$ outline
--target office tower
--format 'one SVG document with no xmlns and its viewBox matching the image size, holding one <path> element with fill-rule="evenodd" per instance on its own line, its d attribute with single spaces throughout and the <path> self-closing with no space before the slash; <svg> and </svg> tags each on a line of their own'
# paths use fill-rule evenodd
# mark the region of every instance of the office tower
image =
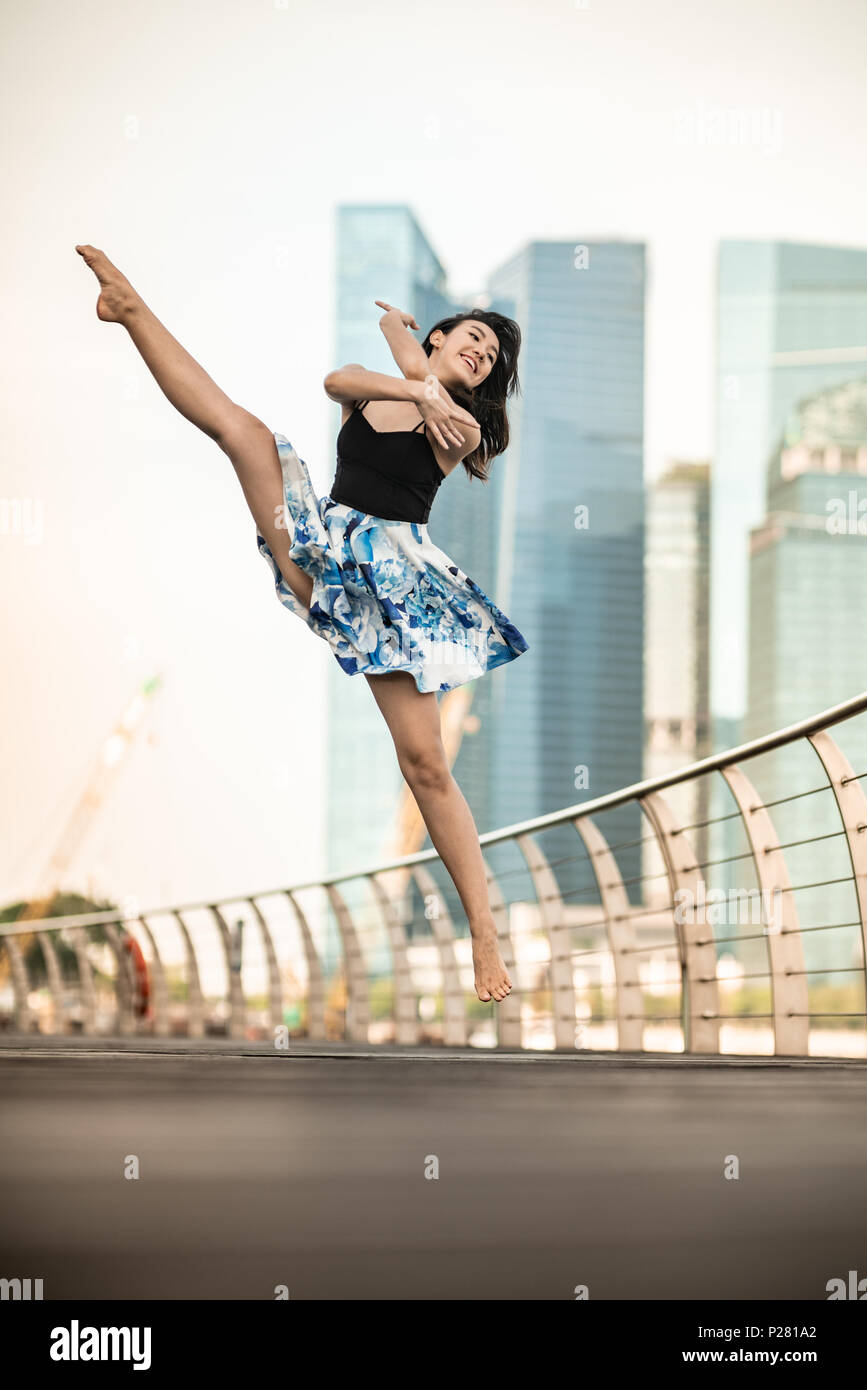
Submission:
<svg viewBox="0 0 867 1390">
<path fill-rule="evenodd" d="M 711 485 L 711 707 L 714 717 L 742 718 L 746 703 L 746 668 L 748 541 L 750 529 L 761 523 L 765 510 L 765 473 L 769 455 L 776 446 L 791 408 L 810 394 L 844 383 L 859 372 L 858 363 L 867 363 L 867 250 L 781 242 L 723 241 L 719 249 L 717 279 L 716 443 Z"/>
<path fill-rule="evenodd" d="M 766 513 L 766 472 L 792 408 L 811 394 L 847 382 L 867 359 L 867 250 L 782 242 L 724 241 L 719 246 L 717 275 L 716 374 L 716 443 L 711 479 L 711 709 L 714 752 L 745 742 L 745 727 L 758 728 L 756 714 L 746 726 L 747 684 L 749 540 L 751 528 L 761 525 Z M 731 885 L 739 880 L 733 856 L 744 851 L 739 825 L 731 819 L 732 802 L 717 780 L 711 799 L 710 855 L 716 860 L 732 861 Z M 761 720 L 761 733 L 773 731 Z M 716 870 L 722 886 L 724 868 Z"/>
<path fill-rule="evenodd" d="M 648 487 L 646 526 L 645 733 L 644 777 L 649 779 L 673 771 L 707 756 L 710 750 L 709 694 L 709 463 L 675 462 Z M 708 786 L 706 777 L 667 789 L 664 796 L 687 835 L 699 862 L 706 860 L 706 826 L 708 811 Z"/>
<path fill-rule="evenodd" d="M 806 398 L 792 411 L 770 462 L 767 480 L 767 516 L 751 533 L 747 738 L 792 724 L 867 690 L 867 512 L 867 375 Z M 852 873 L 833 799 L 820 763 L 807 747 L 782 748 L 762 760 L 760 790 L 764 800 L 776 802 L 774 814 L 795 891 L 793 895 L 803 926 L 852 921 L 851 888 L 834 880 Z M 808 951 L 813 967 L 844 968 L 858 946 L 850 931 L 811 934 Z M 859 775 L 867 771 L 867 724 L 861 717 L 830 730 Z"/>
<path fill-rule="evenodd" d="M 525 335 L 520 369 L 522 392 L 510 409 L 511 442 L 506 455 L 496 461 L 498 508 L 497 601 L 528 640 L 529 652 L 490 675 L 495 747 L 491 768 L 493 816 L 498 824 L 510 824 L 610 792 L 640 780 L 642 765 L 644 534 L 643 431 L 645 247 L 641 243 L 530 242 L 489 277 L 493 305 L 517 319 Z M 561 858 L 560 882 L 570 882 L 574 903 L 593 900 L 596 891 L 573 829 L 546 838 L 546 849 Z M 599 824 L 612 846 L 629 845 L 617 855 L 623 874 L 635 884 L 640 877 L 639 812 L 629 808 L 606 814 Z"/>
<path fill-rule="evenodd" d="M 809 398 L 791 413 L 768 477 L 767 516 L 751 533 L 748 737 L 791 724 L 867 690 L 867 606 L 864 602 L 867 554 L 867 375 Z"/>
</svg>

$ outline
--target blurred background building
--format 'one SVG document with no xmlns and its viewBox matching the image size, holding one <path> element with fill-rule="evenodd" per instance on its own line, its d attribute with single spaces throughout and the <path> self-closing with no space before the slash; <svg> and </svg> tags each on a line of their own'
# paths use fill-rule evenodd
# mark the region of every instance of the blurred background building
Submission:
<svg viewBox="0 0 867 1390">
<path fill-rule="evenodd" d="M 780 726 L 773 709 L 792 708 L 792 701 L 774 703 L 766 684 L 779 685 L 783 673 L 760 672 L 762 623 L 771 621 L 762 587 L 771 574 L 771 556 L 752 564 L 750 547 L 764 549 L 776 523 L 767 531 L 769 473 L 779 475 L 781 442 L 794 408 L 812 395 L 846 384 L 867 365 L 867 249 L 780 241 L 723 241 L 719 245 L 716 290 L 716 443 L 711 478 L 711 701 L 713 745 L 715 752 L 732 746 Z M 741 849 L 740 828 L 731 815 L 733 806 L 719 781 L 712 792 L 710 854 L 715 860 L 729 859 Z M 851 602 L 851 595 L 835 586 L 830 573 L 822 590 L 829 610 Z M 861 691 L 863 682 L 834 687 L 833 704 Z M 736 882 L 739 875 L 720 870 L 721 886 Z M 791 667 L 787 677 L 796 691 L 799 678 Z M 806 493 L 802 485 L 797 506 L 802 506 Z M 750 541 L 754 528 L 759 528 L 759 539 Z M 788 607 L 797 602 L 792 588 Z M 756 638 L 750 635 L 750 613 Z M 750 598 L 751 575 L 756 589 Z"/>
<path fill-rule="evenodd" d="M 711 751 L 709 697 L 709 523 L 710 463 L 677 461 L 648 487 L 646 546 L 645 708 L 644 712 L 645 742 L 644 778 L 658 777 L 707 756 Z M 682 827 L 690 827 L 689 838 L 700 863 L 707 858 L 708 783 L 702 779 L 684 786 L 670 788 L 666 796 Z M 655 885 L 659 895 L 667 894 L 667 885 L 659 879 Z M 651 873 L 651 860 L 645 855 L 645 873 Z M 648 900 L 654 887 L 648 882 Z"/>
<path fill-rule="evenodd" d="M 750 534 L 748 673 L 748 701 L 743 733 L 748 740 L 767 730 L 788 726 L 867 688 L 867 609 L 862 598 L 867 590 L 867 374 L 813 394 L 793 407 L 767 466 L 765 516 Z M 762 759 L 761 795 L 775 807 L 801 924 L 839 923 L 839 932 L 820 932 L 809 954 L 814 968 L 842 969 L 859 957 L 851 891 L 847 878 L 851 870 L 833 795 L 820 766 L 803 748 L 784 748 Z M 858 777 L 867 774 L 867 730 L 861 720 L 831 731 Z M 788 797 L 792 787 L 815 790 L 813 795 Z"/>
<path fill-rule="evenodd" d="M 714 717 L 738 720 L 746 711 L 749 532 L 765 517 L 768 462 L 794 405 L 818 391 L 843 384 L 859 373 L 858 363 L 867 364 L 867 249 L 790 242 L 724 240 L 719 244 L 716 292 L 716 442 L 711 483 L 711 701 Z M 727 747 L 731 726 L 725 726 L 725 739 L 714 739 L 717 748 Z"/>
</svg>

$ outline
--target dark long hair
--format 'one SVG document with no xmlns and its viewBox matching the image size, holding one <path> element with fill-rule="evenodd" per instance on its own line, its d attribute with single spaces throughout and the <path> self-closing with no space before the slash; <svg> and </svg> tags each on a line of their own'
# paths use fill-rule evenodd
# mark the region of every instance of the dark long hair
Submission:
<svg viewBox="0 0 867 1390">
<path fill-rule="evenodd" d="M 499 341 L 499 352 L 492 370 L 476 390 L 470 390 L 460 384 L 448 388 L 448 394 L 475 418 L 481 430 L 481 440 L 478 448 L 463 460 L 463 465 L 469 477 L 488 481 L 490 474 L 489 464 L 508 447 L 510 433 L 506 404 L 507 398 L 520 390 L 517 365 L 522 339 L 520 327 L 515 321 L 495 311 L 475 308 L 440 320 L 431 328 L 422 344 L 423 349 L 428 356 L 432 354 L 431 334 L 440 329 L 446 336 L 462 321 L 472 319 L 484 324 L 496 334 Z"/>
</svg>

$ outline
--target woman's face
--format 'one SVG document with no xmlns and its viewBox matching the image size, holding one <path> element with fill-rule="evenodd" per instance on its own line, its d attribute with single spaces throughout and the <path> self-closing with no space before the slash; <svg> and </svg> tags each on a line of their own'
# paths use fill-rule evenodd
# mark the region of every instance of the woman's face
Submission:
<svg viewBox="0 0 867 1390">
<path fill-rule="evenodd" d="M 431 357 L 436 373 L 446 386 L 460 384 L 473 391 L 490 373 L 499 354 L 499 342 L 492 329 L 479 321 L 467 319 L 456 325 L 447 336 L 438 330 L 432 337 L 433 350 Z"/>
</svg>

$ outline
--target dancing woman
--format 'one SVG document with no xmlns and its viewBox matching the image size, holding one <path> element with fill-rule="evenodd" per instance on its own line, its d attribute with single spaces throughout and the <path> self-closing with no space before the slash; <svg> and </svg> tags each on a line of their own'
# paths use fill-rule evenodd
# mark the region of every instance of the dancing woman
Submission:
<svg viewBox="0 0 867 1390">
<path fill-rule="evenodd" d="M 419 327 L 412 316 L 377 300 L 385 312 L 379 322 L 402 376 L 393 378 L 351 363 L 326 375 L 326 395 L 343 407 L 332 493 L 317 498 L 305 464 L 285 437 L 228 398 L 155 316 L 132 286 L 100 250 L 84 243 L 74 247 L 99 280 L 98 318 L 123 325 L 167 399 L 230 457 L 256 525 L 258 549 L 272 570 L 278 599 L 329 644 L 344 672 L 364 674 L 390 731 L 402 775 L 410 787 L 440 858 L 456 885 L 470 928 L 476 993 L 480 1001 L 503 1001 L 513 985 L 499 950 L 477 827 L 451 771 L 442 743 L 437 695 L 518 657 L 529 646 L 521 634 L 476 583 L 429 538 L 427 522 L 436 491 L 461 461 L 470 477 L 487 478 L 486 465 L 507 447 L 509 435 L 505 402 L 518 386 L 517 361 L 522 336 L 516 322 L 490 310 L 475 310 L 439 321 L 420 345 L 408 330 Z"/>
</svg>

